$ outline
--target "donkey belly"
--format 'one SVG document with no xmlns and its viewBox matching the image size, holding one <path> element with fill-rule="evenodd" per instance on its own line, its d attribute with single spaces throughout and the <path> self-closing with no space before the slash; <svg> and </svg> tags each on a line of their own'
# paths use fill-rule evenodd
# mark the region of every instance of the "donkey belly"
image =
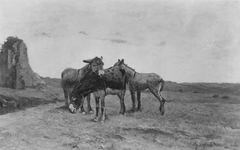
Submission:
<svg viewBox="0 0 240 150">
<path fill-rule="evenodd" d="M 122 90 L 115 89 L 107 88 L 106 91 L 106 95 L 115 95 L 119 94 Z"/>
<path fill-rule="evenodd" d="M 125 89 L 125 79 L 121 71 L 117 68 L 109 68 L 111 69 L 106 69 L 105 72 L 104 77 L 106 85 L 106 87 L 111 88 L 109 89 L 120 90 Z"/>
<path fill-rule="evenodd" d="M 121 90 L 125 88 L 124 85 L 122 81 L 107 81 L 106 84 L 107 87 L 111 89 L 117 90 Z"/>
<path fill-rule="evenodd" d="M 132 86 L 134 90 L 138 91 L 142 91 L 148 88 L 148 86 L 147 82 L 132 82 L 131 81 L 130 86 Z"/>
</svg>

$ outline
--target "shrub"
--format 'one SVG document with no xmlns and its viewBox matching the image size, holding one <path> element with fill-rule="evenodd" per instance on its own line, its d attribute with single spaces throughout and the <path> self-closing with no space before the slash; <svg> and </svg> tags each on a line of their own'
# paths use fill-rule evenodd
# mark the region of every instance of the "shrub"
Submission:
<svg viewBox="0 0 240 150">
<path fill-rule="evenodd" d="M 218 98 L 220 96 L 216 94 L 212 96 L 214 97 L 212 98 Z"/>
</svg>

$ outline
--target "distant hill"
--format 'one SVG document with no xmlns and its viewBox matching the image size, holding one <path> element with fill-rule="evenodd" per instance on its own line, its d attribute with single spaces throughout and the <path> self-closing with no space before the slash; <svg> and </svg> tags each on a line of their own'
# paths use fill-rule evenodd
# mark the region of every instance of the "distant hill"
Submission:
<svg viewBox="0 0 240 150">
<path fill-rule="evenodd" d="M 42 80 L 46 82 L 46 84 L 56 88 L 61 88 L 61 79 L 59 78 L 55 78 L 45 77 L 41 77 Z"/>
<path fill-rule="evenodd" d="M 166 83 L 165 90 L 170 91 L 181 92 L 185 92 L 202 93 L 208 93 L 225 94 L 229 94 L 240 95 L 240 84 L 228 83 L 179 83 L 168 81 Z"/>
<path fill-rule="evenodd" d="M 166 91 L 181 92 L 203 93 L 207 93 L 224 94 L 229 94 L 240 95 L 240 84 L 228 83 L 179 83 L 170 81 L 166 81 L 164 90 Z M 57 78 L 41 77 L 41 79 L 47 83 L 49 85 L 56 88 L 61 88 L 61 79 Z"/>
</svg>

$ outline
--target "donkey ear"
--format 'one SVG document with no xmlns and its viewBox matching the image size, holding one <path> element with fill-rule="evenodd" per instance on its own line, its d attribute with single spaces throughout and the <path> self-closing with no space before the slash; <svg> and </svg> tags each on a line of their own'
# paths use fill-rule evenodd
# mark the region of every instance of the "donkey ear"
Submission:
<svg viewBox="0 0 240 150">
<path fill-rule="evenodd" d="M 120 59 L 118 59 L 118 62 L 120 62 Z"/>
<path fill-rule="evenodd" d="M 103 60 L 103 56 L 101 56 L 100 59 Z"/>
<path fill-rule="evenodd" d="M 93 59 L 89 59 L 87 60 L 83 60 L 83 62 L 87 63 L 91 63 Z"/>
<path fill-rule="evenodd" d="M 124 59 L 123 58 L 120 62 L 120 64 L 124 63 Z"/>
</svg>

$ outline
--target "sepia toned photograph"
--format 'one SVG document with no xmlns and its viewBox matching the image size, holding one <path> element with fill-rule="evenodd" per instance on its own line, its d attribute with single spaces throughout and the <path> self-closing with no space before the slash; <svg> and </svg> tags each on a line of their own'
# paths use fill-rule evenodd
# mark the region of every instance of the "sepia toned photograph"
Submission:
<svg viewBox="0 0 240 150">
<path fill-rule="evenodd" d="M 0 0 L 0 150 L 240 150 L 240 0 Z"/>
</svg>

